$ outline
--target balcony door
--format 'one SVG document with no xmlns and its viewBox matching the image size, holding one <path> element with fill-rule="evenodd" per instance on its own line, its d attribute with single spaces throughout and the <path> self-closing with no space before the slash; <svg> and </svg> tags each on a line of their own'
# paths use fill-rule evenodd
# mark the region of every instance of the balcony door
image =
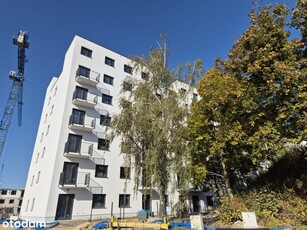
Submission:
<svg viewBox="0 0 307 230">
<path fill-rule="evenodd" d="M 87 100 L 88 89 L 83 88 L 78 86 L 76 86 L 75 97 L 76 98 L 84 100 Z"/>
<path fill-rule="evenodd" d="M 75 109 L 73 109 L 72 114 L 71 120 L 71 124 L 75 124 L 84 125 L 85 113 L 86 112 L 81 110 Z"/>
<path fill-rule="evenodd" d="M 68 138 L 67 147 L 67 152 L 80 153 L 81 151 L 81 147 L 82 137 L 81 135 L 69 134 Z"/>
<path fill-rule="evenodd" d="M 73 194 L 59 194 L 57 207 L 55 219 L 57 220 L 66 219 L 71 219 L 72 215 L 73 206 L 74 198 L 75 195 Z"/>
<path fill-rule="evenodd" d="M 78 168 L 79 164 L 80 163 L 68 162 L 64 162 L 63 175 L 63 183 L 67 185 L 76 185 L 77 181 Z"/>
</svg>

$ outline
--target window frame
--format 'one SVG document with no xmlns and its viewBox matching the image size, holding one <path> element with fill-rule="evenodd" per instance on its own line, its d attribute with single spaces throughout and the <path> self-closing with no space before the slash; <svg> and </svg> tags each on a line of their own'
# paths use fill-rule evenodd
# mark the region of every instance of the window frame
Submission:
<svg viewBox="0 0 307 230">
<path fill-rule="evenodd" d="M 95 172 L 95 177 L 98 178 L 108 178 L 108 165 L 96 165 Z M 106 171 L 98 171 L 98 168 L 103 169 Z M 98 174 L 105 174 L 100 176 L 101 175 Z"/>
<path fill-rule="evenodd" d="M 93 51 L 83 46 L 81 46 L 80 54 L 87 57 L 92 58 L 92 55 Z"/>
<path fill-rule="evenodd" d="M 131 74 L 133 73 L 133 68 L 131 66 L 124 64 L 124 72 Z"/>
<path fill-rule="evenodd" d="M 131 198 L 130 194 L 119 194 L 119 203 L 118 207 L 121 208 L 128 208 L 132 207 L 130 205 L 130 199 L 131 201 L 130 197 Z M 128 202 L 125 201 L 129 200 L 128 201 Z"/>
<path fill-rule="evenodd" d="M 130 167 L 120 166 L 120 179 L 131 179 L 131 169 Z M 126 169 L 128 169 L 128 175 L 126 175 Z"/>
<path fill-rule="evenodd" d="M 106 208 L 106 194 L 93 194 L 92 201 L 92 207 L 93 209 L 97 209 Z M 102 197 L 103 199 L 102 203 L 101 201 L 96 202 L 97 205 L 97 203 L 101 205 L 98 205 L 98 207 L 96 206 L 95 208 L 95 201 L 98 197 Z"/>
<path fill-rule="evenodd" d="M 111 75 L 104 74 L 103 77 L 103 82 L 110 85 L 114 85 L 114 77 L 110 76 Z"/>
<path fill-rule="evenodd" d="M 115 67 L 115 60 L 109 57 L 105 56 L 105 64 L 112 67 Z"/>
<path fill-rule="evenodd" d="M 109 150 L 110 145 L 110 141 L 106 139 L 100 138 L 98 138 L 97 147 L 98 150 Z M 104 143 L 106 144 L 102 145 L 103 141 Z"/>
<path fill-rule="evenodd" d="M 102 94 L 102 103 L 110 105 L 112 105 L 113 97 L 110 95 L 106 94 Z M 108 100 L 105 100 L 106 99 Z"/>
<path fill-rule="evenodd" d="M 100 115 L 100 125 L 109 127 L 111 124 L 111 117 L 107 115 Z"/>
</svg>

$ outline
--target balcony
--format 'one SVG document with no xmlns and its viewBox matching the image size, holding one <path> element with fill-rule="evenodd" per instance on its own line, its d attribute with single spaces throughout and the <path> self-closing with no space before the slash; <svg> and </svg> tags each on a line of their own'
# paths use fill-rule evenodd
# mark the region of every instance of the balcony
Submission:
<svg viewBox="0 0 307 230">
<path fill-rule="evenodd" d="M 90 173 L 81 172 L 77 173 L 65 172 L 61 172 L 60 176 L 59 187 L 62 188 L 84 188 L 88 187 L 90 175 Z"/>
<path fill-rule="evenodd" d="M 65 149 L 64 156 L 68 157 L 83 158 L 89 158 L 92 156 L 93 152 L 93 145 L 94 144 L 85 142 L 77 143 L 68 141 L 65 145 Z"/>
<path fill-rule="evenodd" d="M 73 101 L 72 101 L 74 105 L 81 106 L 89 108 L 93 108 L 97 105 L 98 97 L 98 96 L 93 94 L 87 93 L 86 96 L 80 95 L 75 90 L 73 97 Z"/>
<path fill-rule="evenodd" d="M 73 173 L 69 171 L 65 172 L 61 172 L 60 176 L 59 185 L 60 188 L 71 188 L 82 189 L 86 189 L 92 193 L 95 194 L 102 194 L 103 192 L 103 187 L 95 181 L 90 177 L 90 173 L 83 172 Z"/>
<path fill-rule="evenodd" d="M 83 119 L 80 119 L 80 117 L 77 117 L 73 115 L 70 116 L 69 128 L 73 130 L 88 132 L 92 132 L 95 127 L 95 119 L 93 118 L 88 117 L 84 116 Z"/>
<path fill-rule="evenodd" d="M 76 81 L 82 84 L 85 84 L 91 86 L 96 86 L 100 81 L 100 74 L 94 71 L 92 71 L 88 69 L 84 70 L 84 68 L 80 67 L 76 72 Z"/>
</svg>

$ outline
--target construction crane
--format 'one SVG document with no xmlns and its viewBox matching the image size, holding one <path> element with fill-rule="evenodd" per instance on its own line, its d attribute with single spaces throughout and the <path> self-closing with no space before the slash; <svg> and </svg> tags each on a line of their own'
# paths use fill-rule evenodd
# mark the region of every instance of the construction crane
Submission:
<svg viewBox="0 0 307 230">
<path fill-rule="evenodd" d="M 18 125 L 21 126 L 22 120 L 22 116 L 23 94 L 23 83 L 25 79 L 24 75 L 24 71 L 25 63 L 27 62 L 25 52 L 26 48 L 29 48 L 29 42 L 27 33 L 24 31 L 20 31 L 17 38 L 13 38 L 13 44 L 18 46 L 18 72 L 10 71 L 9 75 L 9 79 L 13 81 L 13 83 L 6 106 L 3 117 L 0 123 L 0 157 L 1 157 L 5 142 L 8 131 L 11 121 L 16 103 L 18 100 Z"/>
</svg>

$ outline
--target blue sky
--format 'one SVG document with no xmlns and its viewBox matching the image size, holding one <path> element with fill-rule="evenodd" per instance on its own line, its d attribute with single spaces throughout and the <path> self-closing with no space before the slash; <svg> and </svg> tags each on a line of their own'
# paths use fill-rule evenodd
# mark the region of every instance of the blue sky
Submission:
<svg viewBox="0 0 307 230">
<path fill-rule="evenodd" d="M 16 109 L 0 162 L 5 164 L 0 180 L 4 188 L 17 188 L 25 186 L 29 166 L 31 158 L 44 99 L 45 91 L 52 77 L 60 75 L 62 68 L 65 53 L 75 34 L 79 35 L 108 48 L 125 56 L 146 55 L 150 47 L 156 44 L 156 41 L 161 33 L 166 33 L 170 40 L 171 55 L 169 61 L 170 66 L 174 68 L 177 64 L 201 58 L 207 71 L 212 66 L 215 58 L 220 57 L 225 59 L 229 50 L 236 40 L 234 36 L 242 34 L 249 26 L 248 14 L 252 7 L 252 0 L 114 0 L 110 1 L 96 0 L 44 0 L 31 0 L 27 1 L 15 0 L 0 0 L 0 97 L 0 119 L 1 121 L 12 83 L 8 77 L 9 70 L 17 70 L 17 49 L 12 43 L 12 35 L 17 35 L 19 30 L 27 30 L 30 38 L 30 49 L 26 51 L 29 60 L 25 68 L 26 81 L 24 87 L 23 125 L 18 127 Z M 287 3 L 291 6 L 295 5 L 295 0 L 264 0 L 262 4 L 273 3 Z"/>
</svg>

